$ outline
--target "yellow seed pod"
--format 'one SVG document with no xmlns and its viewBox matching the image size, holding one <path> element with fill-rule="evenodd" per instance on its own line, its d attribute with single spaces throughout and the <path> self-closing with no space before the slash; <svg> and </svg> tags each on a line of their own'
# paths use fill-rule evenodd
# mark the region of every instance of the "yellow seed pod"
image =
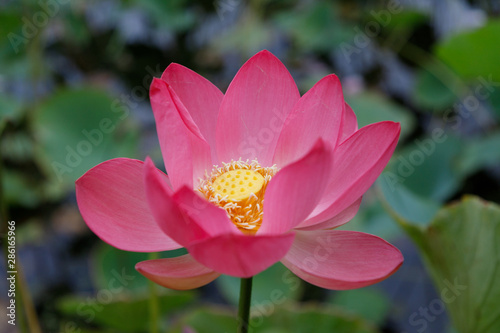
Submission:
<svg viewBox="0 0 500 333">
<path fill-rule="evenodd" d="M 252 193 L 257 194 L 262 188 L 264 184 L 264 179 L 261 174 L 252 170 L 242 169 L 230 170 L 217 177 L 213 183 L 214 191 L 223 197 L 227 197 L 230 201 L 238 202 L 249 198 Z"/>
</svg>

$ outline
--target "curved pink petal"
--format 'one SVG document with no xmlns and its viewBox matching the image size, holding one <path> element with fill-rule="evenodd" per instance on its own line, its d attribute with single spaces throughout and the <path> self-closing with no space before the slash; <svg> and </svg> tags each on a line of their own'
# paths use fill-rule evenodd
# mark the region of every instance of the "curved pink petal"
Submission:
<svg viewBox="0 0 500 333">
<path fill-rule="evenodd" d="M 209 235 L 205 230 L 183 213 L 175 200 L 172 191 L 168 186 L 164 179 L 162 172 L 156 168 L 151 160 L 147 158 L 145 164 L 144 179 L 146 196 L 151 212 L 155 219 L 158 226 L 166 234 L 184 247 L 195 241 L 209 237 Z"/>
<path fill-rule="evenodd" d="M 363 195 L 378 177 L 394 152 L 400 133 L 400 124 L 388 121 L 384 121 L 363 127 L 338 146 L 334 153 L 334 162 L 333 171 L 324 195 L 320 203 L 311 214 L 306 223 L 300 224 L 303 228 L 330 219 L 351 205 Z"/>
<path fill-rule="evenodd" d="M 228 234 L 222 235 L 193 244 L 187 248 L 190 254 L 200 263 L 218 272 L 236 277 L 251 277 L 261 272 L 283 258 L 288 251 L 293 242 L 294 234 L 290 233 L 278 235 L 258 235 L 250 236 L 241 234 Z"/>
<path fill-rule="evenodd" d="M 177 290 L 185 290 L 194 289 L 205 285 L 216 279 L 220 274 L 200 264 L 196 261 L 188 254 L 173 258 L 149 260 L 137 263 L 135 267 L 137 271 L 150 280 L 164 287 Z"/>
<path fill-rule="evenodd" d="M 193 119 L 199 130 L 211 148 L 212 160 L 212 164 L 218 164 L 216 153 L 216 145 L 215 136 L 218 113 L 223 96 L 222 92 L 218 88 L 205 78 L 193 71 L 179 64 L 172 63 L 166 69 L 162 75 L 161 79 L 168 83 L 172 88 Z"/>
<path fill-rule="evenodd" d="M 185 247 L 192 243 L 221 234 L 238 232 L 236 226 L 232 223 L 224 210 L 210 203 L 198 195 L 191 188 L 183 187 L 174 193 L 169 189 L 163 177 L 163 173 L 154 167 L 152 162 L 149 158 L 146 160 L 145 173 L 146 193 L 151 211 L 161 229 L 167 234 Z"/>
<path fill-rule="evenodd" d="M 203 136 L 186 109 L 173 90 L 165 81 L 154 78 L 150 90 L 150 97 L 156 123 L 159 140 L 166 168 L 174 190 L 176 190 L 183 185 L 193 188 L 193 181 L 197 181 L 198 177 L 202 176 L 206 170 L 210 170 L 212 166 L 210 147 Z"/>
<path fill-rule="evenodd" d="M 342 123 L 344 106 L 345 104 L 343 96 L 341 84 L 337 76 L 332 74 L 325 77 L 318 82 L 297 102 L 286 120 L 278 140 L 274 157 L 273 162 L 279 166 L 283 166 L 292 162 L 305 155 L 315 143 L 320 138 L 333 147 L 335 147 L 339 136 L 339 131 Z"/>
<path fill-rule="evenodd" d="M 342 127 L 341 131 L 339 133 L 339 137 L 338 144 L 340 144 L 344 141 L 355 132 L 358 130 L 357 118 L 351 107 L 346 103 L 345 102 L 345 107 L 343 116 Z"/>
<path fill-rule="evenodd" d="M 228 233 L 241 233 L 229 218 L 225 210 L 212 204 L 189 188 L 183 187 L 174 194 L 174 200 L 177 205 L 188 218 L 195 223 L 200 226 L 211 236 L 215 236 Z"/>
<path fill-rule="evenodd" d="M 300 223 L 298 227 L 301 230 L 312 230 L 331 229 L 336 228 L 350 221 L 357 213 L 359 209 L 362 199 L 361 197 L 348 207 L 333 217 L 323 222 L 318 223 L 310 225 L 308 220 L 304 221 L 302 225 L 309 225 L 308 227 L 301 228 Z"/>
<path fill-rule="evenodd" d="M 88 171 L 76 181 L 76 194 L 78 206 L 82 216 L 91 230 L 103 240 L 113 246 L 123 250 L 139 252 L 152 252 L 176 249 L 182 247 L 164 234 L 156 224 L 147 202 L 143 179 L 144 162 L 125 158 L 118 158 L 103 162 Z"/>
<path fill-rule="evenodd" d="M 403 256 L 399 250 L 379 237 L 359 232 L 334 230 L 324 231 L 307 231 L 297 232 L 293 246 L 282 261 L 292 272 L 307 282 L 326 289 L 342 290 L 360 288 L 379 282 L 393 274 L 403 263 Z"/>
<path fill-rule="evenodd" d="M 261 228 L 258 230 L 258 234 L 281 234 L 293 228 L 303 221 L 311 213 L 318 203 L 321 198 L 331 171 L 332 159 L 332 152 L 328 149 L 320 138 L 318 141 L 303 158 L 285 167 L 276 174 L 270 182 L 265 193 L 263 221 Z"/>
<path fill-rule="evenodd" d="M 276 144 L 284 122 L 300 95 L 291 75 L 282 63 L 273 55 L 265 50 L 258 53 L 247 61 L 241 68 L 231 83 L 222 101 L 217 126 L 216 138 L 218 157 L 223 161 L 238 160 L 241 156 L 242 160 L 258 158 L 261 165 L 271 166 Z"/>
</svg>

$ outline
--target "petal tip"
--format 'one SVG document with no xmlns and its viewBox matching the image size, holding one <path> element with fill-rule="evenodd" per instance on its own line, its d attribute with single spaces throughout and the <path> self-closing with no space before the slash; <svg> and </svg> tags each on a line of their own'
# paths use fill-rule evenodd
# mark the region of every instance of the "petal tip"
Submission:
<svg viewBox="0 0 500 333">
<path fill-rule="evenodd" d="M 157 92 L 161 91 L 163 89 L 162 85 L 166 85 L 167 83 L 161 79 L 159 78 L 153 77 L 150 87 L 150 96 L 152 96 Z"/>
<path fill-rule="evenodd" d="M 263 59 L 268 58 L 277 60 L 281 62 L 274 54 L 266 49 L 260 51 L 250 58 L 249 60 L 252 59 L 254 60 L 259 59 Z"/>
<path fill-rule="evenodd" d="M 169 71 L 176 70 L 178 68 L 186 68 L 186 67 L 174 62 L 173 62 L 171 63 L 167 66 L 167 67 L 164 72 L 165 73 Z"/>
<path fill-rule="evenodd" d="M 153 172 L 156 168 L 155 164 L 149 156 L 147 156 L 144 162 L 144 176 L 147 180 L 153 173 Z"/>
<path fill-rule="evenodd" d="M 270 55 L 274 56 L 274 54 L 272 54 L 269 50 L 265 49 L 264 49 L 260 51 L 255 55 L 262 54 Z"/>
<path fill-rule="evenodd" d="M 332 73 L 327 75 L 321 80 L 325 80 L 334 81 L 332 82 L 336 83 L 340 84 L 341 82 L 339 78 L 336 74 Z"/>
</svg>

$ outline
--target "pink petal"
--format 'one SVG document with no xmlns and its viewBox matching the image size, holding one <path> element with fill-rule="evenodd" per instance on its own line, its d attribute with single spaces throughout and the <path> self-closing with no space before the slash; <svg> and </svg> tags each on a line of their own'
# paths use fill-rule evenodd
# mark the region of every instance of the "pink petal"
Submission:
<svg viewBox="0 0 500 333">
<path fill-rule="evenodd" d="M 198 179 L 206 170 L 210 170 L 212 166 L 210 147 L 206 141 L 186 109 L 175 93 L 169 85 L 163 81 L 155 78 L 152 83 L 150 91 L 151 104 L 154 112 L 159 140 L 166 168 L 175 191 L 183 185 L 193 188 L 193 181 Z"/>
<path fill-rule="evenodd" d="M 247 61 L 241 68 L 231 83 L 222 102 L 217 125 L 217 149 L 219 158 L 223 161 L 242 159 L 258 159 L 262 166 L 271 166 L 276 144 L 284 122 L 300 95 L 292 77 L 283 64 L 273 55 L 265 50 L 258 53 Z"/>
<path fill-rule="evenodd" d="M 388 121 L 384 121 L 363 127 L 338 146 L 334 154 L 334 163 L 332 176 L 321 202 L 315 209 L 306 222 L 301 227 L 309 226 L 330 219 L 351 205 L 363 195 L 378 177 L 391 157 L 396 146 L 400 132 L 400 124 Z"/>
<path fill-rule="evenodd" d="M 264 204 L 263 222 L 261 227 L 258 231 L 259 234 L 280 234 L 290 230 L 303 221 L 312 211 L 316 206 L 321 198 L 326 185 L 326 181 L 329 177 L 332 163 L 332 152 L 328 149 L 320 138 L 305 157 L 285 167 L 276 174 L 270 182 L 266 190 Z"/>
<path fill-rule="evenodd" d="M 140 262 L 135 266 L 136 270 L 150 280 L 164 287 L 179 290 L 186 290 L 198 288 L 211 282 L 217 278 L 220 274 L 198 263 L 188 254 L 182 256 L 173 258 L 150 260 Z"/>
<path fill-rule="evenodd" d="M 171 63 L 164 72 L 161 78 L 170 85 L 191 116 L 194 122 L 205 139 L 211 148 L 213 164 L 218 164 L 216 153 L 216 145 L 215 136 L 218 113 L 223 96 L 222 92 L 218 88 L 205 78 L 193 71 L 179 64 Z"/>
<path fill-rule="evenodd" d="M 228 233 L 240 233 L 236 226 L 230 220 L 225 210 L 212 204 L 189 188 L 184 187 L 174 194 L 174 199 L 177 205 L 190 220 L 200 226 L 211 236 L 215 236 Z"/>
<path fill-rule="evenodd" d="M 359 232 L 334 230 L 324 231 L 309 231 L 297 232 L 293 246 L 282 261 L 292 272 L 307 282 L 323 288 L 341 290 L 360 288 L 379 282 L 393 274 L 403 263 L 403 256 L 399 250 L 379 237 Z"/>
<path fill-rule="evenodd" d="M 281 259 L 288 251 L 293 242 L 294 234 L 290 233 L 278 235 L 258 235 L 252 236 L 241 234 L 225 234 L 196 243 L 188 247 L 188 251 L 198 262 L 220 273 L 238 277 L 250 277 L 259 273 L 266 269 Z"/>
<path fill-rule="evenodd" d="M 195 241 L 209 237 L 209 235 L 205 230 L 183 213 L 174 198 L 172 191 L 164 180 L 162 173 L 153 164 L 153 162 L 147 157 L 145 164 L 144 178 L 146 195 L 152 215 L 153 215 L 159 228 L 166 234 L 184 247 Z"/>
<path fill-rule="evenodd" d="M 346 103 L 345 102 L 345 106 L 342 124 L 342 129 L 339 133 L 340 137 L 339 136 L 338 144 L 342 143 L 344 141 L 355 132 L 358 130 L 357 118 L 351 107 Z"/>
<path fill-rule="evenodd" d="M 355 202 L 345 209 L 333 217 L 323 222 L 311 225 L 309 220 L 304 221 L 302 225 L 309 225 L 308 227 L 301 228 L 300 223 L 298 227 L 302 230 L 314 230 L 329 229 L 336 228 L 350 221 L 357 213 L 361 204 L 362 198 L 358 198 Z"/>
<path fill-rule="evenodd" d="M 221 234 L 238 232 L 237 228 L 230 220 L 224 210 L 210 203 L 198 195 L 190 188 L 183 187 L 175 193 L 171 192 L 163 178 L 161 171 L 155 168 L 149 157 L 146 161 L 145 174 L 146 192 L 151 211 L 161 229 L 167 234 L 185 247 L 192 243 Z"/>
<path fill-rule="evenodd" d="M 332 74 L 327 76 L 322 79 L 301 98 L 296 104 L 286 120 L 282 131 L 278 140 L 273 162 L 279 166 L 283 166 L 292 162 L 305 155 L 319 138 L 321 138 L 332 147 L 335 147 L 339 136 L 339 132 L 343 117 L 344 101 L 341 84 L 337 76 Z"/>
<path fill-rule="evenodd" d="M 143 173 L 144 165 L 142 161 L 124 158 L 117 158 L 101 163 L 88 171 L 76 181 L 76 193 L 78 205 L 81 213 L 89 228 L 103 240 L 113 246 L 123 250 L 139 252 L 152 252 L 176 249 L 182 247 L 164 234 L 156 224 L 147 202 L 143 179 Z"/>
</svg>

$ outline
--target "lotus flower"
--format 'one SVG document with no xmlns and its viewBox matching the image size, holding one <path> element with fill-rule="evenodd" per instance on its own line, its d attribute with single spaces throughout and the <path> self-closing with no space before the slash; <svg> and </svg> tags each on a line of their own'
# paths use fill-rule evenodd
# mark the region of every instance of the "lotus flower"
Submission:
<svg viewBox="0 0 500 333">
<path fill-rule="evenodd" d="M 104 241 L 122 250 L 141 252 L 153 252 L 186 248 L 189 253 L 175 258 L 142 261 L 135 268 L 147 278 L 165 287 L 182 290 L 200 287 L 225 274 L 237 277 L 251 277 L 280 261 L 296 275 L 308 282 L 324 288 L 341 290 L 363 287 L 385 279 L 399 268 L 404 260 L 399 250 L 379 237 L 364 233 L 333 229 L 349 221 L 358 211 L 362 196 L 377 178 L 392 155 L 400 134 L 400 124 L 387 121 L 371 124 L 358 130 L 356 116 L 344 100 L 340 82 L 335 75 L 326 76 L 301 97 L 294 81 L 284 65 L 268 51 L 261 51 L 243 65 L 224 94 L 206 79 L 181 65 L 171 64 L 159 79 L 155 78 L 151 85 L 150 96 L 167 175 L 157 169 L 149 158 L 144 162 L 132 159 L 118 158 L 101 163 L 84 174 L 76 183 L 76 194 L 80 211 L 89 228 Z"/>
</svg>

